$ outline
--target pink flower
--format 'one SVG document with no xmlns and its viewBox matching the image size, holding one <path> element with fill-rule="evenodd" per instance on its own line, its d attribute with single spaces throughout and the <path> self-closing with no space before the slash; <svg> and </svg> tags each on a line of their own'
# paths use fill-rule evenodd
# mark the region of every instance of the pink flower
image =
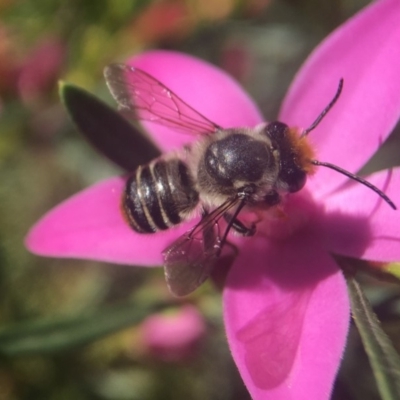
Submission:
<svg viewBox="0 0 400 400">
<path fill-rule="evenodd" d="M 143 344 L 147 353 L 156 359 L 167 362 L 178 362 L 187 360 L 197 353 L 200 343 L 206 332 L 206 327 L 204 319 L 196 308 L 191 305 L 186 305 L 179 310 L 178 313 L 170 315 L 160 314 L 152 315 L 145 319 L 141 325 L 141 335 Z"/>
<path fill-rule="evenodd" d="M 399 213 L 394 211 L 372 191 L 334 171 L 320 166 L 301 192 L 289 196 L 283 210 L 287 218 L 268 216 L 258 226 L 258 234 L 250 238 L 234 238 L 240 252 L 228 274 L 223 291 L 224 315 L 228 340 L 234 359 L 253 399 L 325 399 L 329 398 L 345 344 L 349 321 L 349 304 L 344 277 L 331 254 L 336 254 L 383 262 L 400 260 Z M 372 4 L 329 36 L 310 57 L 298 74 L 283 104 L 279 119 L 292 126 L 308 127 L 331 99 L 342 76 L 345 82 L 343 93 L 335 106 L 310 136 L 316 150 L 318 160 L 330 162 L 355 173 L 374 153 L 389 134 L 398 120 L 400 112 L 400 55 L 398 51 L 400 40 L 400 3 L 396 0 L 381 0 Z M 29 249 L 35 253 L 48 256 L 90 258 L 127 264 L 151 266 L 162 264 L 161 251 L 181 234 L 194 225 L 193 221 L 166 232 L 142 236 L 129 229 L 118 210 L 125 178 L 116 177 L 102 182 L 78 194 L 52 210 L 31 229 L 26 242 Z M 154 51 L 133 58 L 130 63 L 150 73 L 170 88 L 194 108 L 222 127 L 254 126 L 263 121 L 259 111 L 239 87 L 224 73 L 201 61 L 177 53 Z M 400 169 L 372 174 L 367 180 L 382 189 L 395 203 L 400 204 Z M 170 151 L 193 139 L 173 132 L 168 128 L 146 122 L 145 125 L 163 151 Z"/>
</svg>

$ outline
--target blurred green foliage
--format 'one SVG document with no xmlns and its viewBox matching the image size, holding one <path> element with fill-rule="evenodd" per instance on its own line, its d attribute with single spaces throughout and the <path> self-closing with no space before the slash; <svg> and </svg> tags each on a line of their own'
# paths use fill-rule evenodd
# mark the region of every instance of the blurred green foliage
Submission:
<svg viewBox="0 0 400 400">
<path fill-rule="evenodd" d="M 161 269 L 144 270 L 86 261 L 45 259 L 28 254 L 23 245 L 24 236 L 31 225 L 50 208 L 77 191 L 100 179 L 121 172 L 118 168 L 101 157 L 79 136 L 62 107 L 57 94 L 57 80 L 62 79 L 83 87 L 105 99 L 109 99 L 102 75 L 103 67 L 109 62 L 118 61 L 147 48 L 165 48 L 186 51 L 218 64 L 232 74 L 249 90 L 269 119 L 274 118 L 282 98 L 296 70 L 311 49 L 331 30 L 368 2 L 367 1 L 269 0 L 190 0 L 138 1 L 40 0 L 34 1 L 0 0 L 0 379 L 0 400 L 33 399 L 127 399 L 241 400 L 249 398 L 232 361 L 224 338 L 219 292 L 209 285 L 185 300 L 176 301 L 167 293 Z M 193 359 L 171 365 L 153 359 L 144 351 L 140 337 L 140 321 L 161 304 L 164 309 L 180 308 L 183 301 L 195 304 L 203 313 L 208 329 L 200 351 Z M 352 331 L 342 370 L 339 375 L 334 395 L 336 399 L 376 399 L 377 393 L 357 332 Z M 365 282 L 379 316 L 398 348 L 400 338 L 398 287 L 367 278 Z M 70 329 L 63 346 L 51 346 L 49 337 L 57 337 L 59 327 Z M 40 52 L 46 45 L 55 57 L 46 64 Z M 21 337 L 25 346 L 14 349 Z M 93 326 L 99 329 L 91 336 Z M 107 318 L 110 311 L 115 318 Z"/>
</svg>

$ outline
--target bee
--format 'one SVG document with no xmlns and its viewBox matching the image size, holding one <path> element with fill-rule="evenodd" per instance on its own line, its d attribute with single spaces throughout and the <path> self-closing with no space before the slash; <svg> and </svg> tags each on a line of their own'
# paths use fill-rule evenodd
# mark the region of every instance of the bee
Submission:
<svg viewBox="0 0 400 400">
<path fill-rule="evenodd" d="M 164 155 L 136 169 L 127 180 L 122 199 L 122 208 L 125 218 L 134 231 L 144 234 L 150 234 L 168 229 L 190 219 L 198 211 L 201 215 L 201 220 L 191 230 L 180 237 L 163 252 L 166 282 L 173 295 L 182 296 L 189 294 L 202 284 L 210 274 L 220 255 L 231 229 L 244 236 L 253 236 L 256 231 L 256 223 L 245 224 L 238 218 L 244 208 L 256 210 L 268 209 L 281 203 L 285 195 L 297 192 L 303 188 L 309 175 L 314 172 L 316 166 L 323 166 L 334 170 L 366 186 L 375 192 L 395 210 L 395 205 L 381 190 L 362 178 L 332 164 L 316 160 L 307 136 L 316 127 L 337 101 L 343 89 L 343 79 L 340 80 L 336 94 L 310 127 L 299 133 L 297 129 L 278 121 L 262 124 L 253 128 L 223 128 L 199 113 L 163 84 L 143 70 L 124 64 L 111 64 L 105 68 L 104 73 L 109 90 L 121 109 L 136 119 L 146 120 L 161 124 L 178 132 L 189 133 L 198 137 L 196 142 L 180 151 Z M 220 233 L 220 219 L 227 221 L 224 230 Z"/>
</svg>

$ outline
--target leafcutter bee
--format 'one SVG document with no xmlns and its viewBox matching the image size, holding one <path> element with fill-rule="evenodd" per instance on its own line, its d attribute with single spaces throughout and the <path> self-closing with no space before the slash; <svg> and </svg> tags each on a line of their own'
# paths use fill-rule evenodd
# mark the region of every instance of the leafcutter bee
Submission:
<svg viewBox="0 0 400 400">
<path fill-rule="evenodd" d="M 173 130 L 197 135 L 198 139 L 194 144 L 174 153 L 164 155 L 136 169 L 128 178 L 122 200 L 122 208 L 129 225 L 138 233 L 149 234 L 168 229 L 192 217 L 197 210 L 202 218 L 191 230 L 179 238 L 163 252 L 166 281 L 173 295 L 181 296 L 189 294 L 206 280 L 219 257 L 231 229 L 244 236 L 252 236 L 256 231 L 256 224 L 242 222 L 239 218 L 244 207 L 251 210 L 267 209 L 278 205 L 287 194 L 297 192 L 304 187 L 308 175 L 318 166 L 330 168 L 366 186 L 375 192 L 395 210 L 395 205 L 382 191 L 362 178 L 332 164 L 316 160 L 307 136 L 319 123 L 339 98 L 344 83 L 341 79 L 335 96 L 310 127 L 301 132 L 278 121 L 262 124 L 253 128 L 223 128 L 199 113 L 158 80 L 138 68 L 122 64 L 111 64 L 105 68 L 104 74 L 111 93 L 122 110 L 132 114 L 135 119 L 147 120 L 165 125 Z M 225 228 L 220 233 L 220 220 L 226 220 Z"/>
</svg>

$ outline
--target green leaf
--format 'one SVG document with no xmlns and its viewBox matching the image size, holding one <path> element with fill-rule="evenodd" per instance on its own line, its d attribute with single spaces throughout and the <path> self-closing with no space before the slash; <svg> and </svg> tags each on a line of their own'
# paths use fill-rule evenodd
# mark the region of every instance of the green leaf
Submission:
<svg viewBox="0 0 400 400">
<path fill-rule="evenodd" d="M 132 125 L 117 112 L 88 92 L 83 89 L 68 83 L 60 82 L 59 89 L 62 101 L 76 127 L 87 139 L 91 144 L 112 161 L 127 171 L 133 171 L 140 165 L 145 164 L 158 157 L 161 153 L 154 143 L 143 133 L 137 128 Z"/>
<path fill-rule="evenodd" d="M 400 279 L 400 262 L 393 262 L 395 263 L 390 263 L 385 265 L 384 267 L 385 271 L 386 271 L 394 276 L 398 279 Z"/>
<path fill-rule="evenodd" d="M 360 286 L 353 276 L 348 275 L 346 277 L 349 290 L 353 317 L 370 361 L 380 394 L 384 400 L 396 400 L 400 399 L 400 358 L 389 338 L 382 329 L 380 323 L 372 309 Z"/>
<path fill-rule="evenodd" d="M 160 309 L 161 305 L 155 305 L 144 307 L 138 307 L 134 304 L 126 304 L 115 306 L 92 314 L 62 319 L 40 320 L 36 321 L 19 323 L 9 327 L 4 328 L 0 330 L 0 356 L 12 356 L 53 353 L 67 350 L 74 347 L 86 344 L 103 337 L 109 334 L 138 323 L 148 315 Z"/>
<path fill-rule="evenodd" d="M 400 263 L 382 263 L 341 256 L 335 255 L 335 259 L 344 271 L 353 272 L 360 271 L 365 273 L 380 281 L 392 283 L 396 284 L 400 284 Z"/>
</svg>

